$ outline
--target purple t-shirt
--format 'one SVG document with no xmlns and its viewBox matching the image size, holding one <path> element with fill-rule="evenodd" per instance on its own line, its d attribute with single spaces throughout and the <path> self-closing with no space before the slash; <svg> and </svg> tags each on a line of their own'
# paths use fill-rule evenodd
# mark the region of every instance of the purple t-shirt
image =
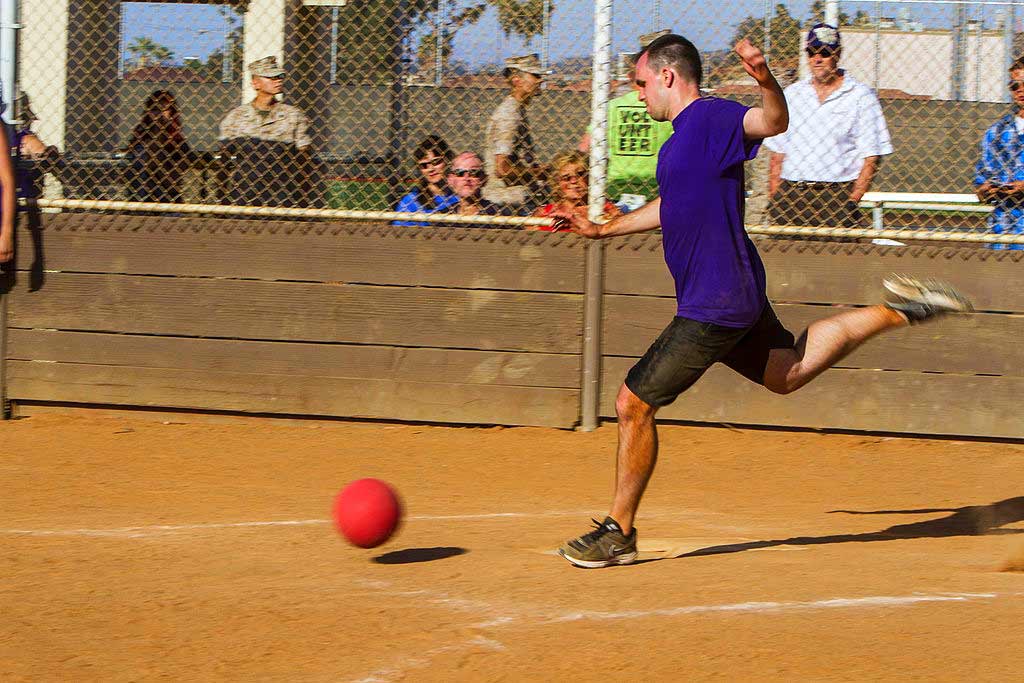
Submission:
<svg viewBox="0 0 1024 683">
<path fill-rule="evenodd" d="M 755 157 L 761 141 L 744 139 L 743 118 L 749 108 L 731 100 L 708 97 L 692 102 L 672 122 L 674 133 L 661 147 L 657 168 L 657 177 L 661 201 L 660 213 L 665 261 L 675 280 L 678 316 L 729 327 L 748 327 L 758 319 L 766 303 L 764 268 L 757 251 L 744 229 L 744 162 Z"/>
</svg>

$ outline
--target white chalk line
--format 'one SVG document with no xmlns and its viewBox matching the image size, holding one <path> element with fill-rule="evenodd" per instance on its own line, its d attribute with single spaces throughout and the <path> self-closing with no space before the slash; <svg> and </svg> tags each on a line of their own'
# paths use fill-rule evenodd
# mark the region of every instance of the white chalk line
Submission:
<svg viewBox="0 0 1024 683">
<path fill-rule="evenodd" d="M 758 601 L 705 605 L 691 605 L 643 610 L 605 611 L 579 610 L 552 610 L 536 606 L 519 605 L 502 608 L 485 601 L 456 597 L 444 592 L 417 589 L 413 590 L 392 589 L 387 581 L 359 580 L 360 584 L 390 597 L 419 598 L 430 604 L 448 608 L 453 611 L 467 613 L 483 620 L 467 626 L 476 629 L 491 629 L 519 625 L 529 627 L 583 621 L 614 621 L 649 618 L 682 617 L 693 615 L 715 613 L 727 614 L 784 612 L 868 608 L 896 608 L 928 603 L 962 603 L 986 601 L 1009 597 L 1018 597 L 1022 594 L 944 592 L 936 593 L 916 593 L 900 596 L 867 596 L 852 598 L 839 597 L 808 601 Z M 378 670 L 357 679 L 352 683 L 384 683 L 401 677 L 411 668 L 420 668 L 428 663 L 416 659 L 403 661 L 401 666 Z M 458 644 L 440 647 L 429 652 L 430 659 L 452 651 L 467 649 L 476 645 L 477 637 Z"/>
<path fill-rule="evenodd" d="M 288 527 L 322 525 L 331 523 L 329 519 L 307 519 L 300 520 L 244 521 L 240 522 L 167 525 L 152 525 L 109 528 L 31 529 L 0 528 L 0 534 L 32 536 L 71 536 L 137 538 L 181 532 L 226 529 L 264 527 Z M 570 516 L 583 516 L 592 513 L 576 511 L 563 511 L 561 512 L 515 512 L 439 515 L 414 515 L 403 518 L 405 522 L 422 521 L 459 521 L 536 518 Z"/>
</svg>

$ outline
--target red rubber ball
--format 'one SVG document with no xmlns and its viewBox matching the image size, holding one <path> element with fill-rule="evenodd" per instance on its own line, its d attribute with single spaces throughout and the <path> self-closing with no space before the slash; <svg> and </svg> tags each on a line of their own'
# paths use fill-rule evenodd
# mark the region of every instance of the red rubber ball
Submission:
<svg viewBox="0 0 1024 683">
<path fill-rule="evenodd" d="M 372 478 L 365 478 L 353 482 L 344 487 L 336 496 L 333 504 L 332 515 L 337 530 L 353 545 L 363 548 L 373 548 L 387 541 L 393 534 L 400 524 L 402 512 L 402 506 L 399 498 L 393 488 L 383 481 Z"/>
</svg>

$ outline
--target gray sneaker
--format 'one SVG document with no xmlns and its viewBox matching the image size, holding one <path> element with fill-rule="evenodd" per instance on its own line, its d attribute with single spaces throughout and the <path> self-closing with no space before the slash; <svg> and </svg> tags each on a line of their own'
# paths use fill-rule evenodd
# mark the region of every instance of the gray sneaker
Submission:
<svg viewBox="0 0 1024 683">
<path fill-rule="evenodd" d="M 633 563 L 637 557 L 636 539 L 637 535 L 635 527 L 628 536 L 623 534 L 620 526 L 610 517 L 606 517 L 603 522 L 592 520 L 596 526 L 595 530 L 577 538 L 568 541 L 559 548 L 558 553 L 572 564 L 586 568 L 600 568 L 619 564 L 623 565 Z"/>
<path fill-rule="evenodd" d="M 893 274 L 883 280 L 883 286 L 894 296 L 886 302 L 887 306 L 905 315 L 911 324 L 917 324 L 944 314 L 969 312 L 974 309 L 970 301 L 948 283 L 935 280 L 923 280 L 904 275 Z"/>
</svg>

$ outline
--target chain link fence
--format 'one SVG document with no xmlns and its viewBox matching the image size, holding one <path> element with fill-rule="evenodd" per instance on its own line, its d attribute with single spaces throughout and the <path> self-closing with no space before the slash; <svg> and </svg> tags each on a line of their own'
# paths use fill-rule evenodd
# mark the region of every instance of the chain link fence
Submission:
<svg viewBox="0 0 1024 683">
<path fill-rule="evenodd" d="M 387 211 L 395 208 L 458 211 L 459 201 L 501 215 L 530 215 L 553 203 L 586 203 L 587 157 L 591 145 L 611 152 L 605 184 L 609 211 L 629 210 L 654 196 L 653 166 L 668 125 L 651 121 L 630 87 L 631 60 L 644 34 L 666 29 L 688 36 L 702 52 L 706 93 L 756 104 L 758 93 L 730 49 L 743 36 L 763 48 L 775 73 L 801 105 L 792 107 L 791 140 L 769 142 L 748 166 L 748 224 L 907 227 L 982 233 L 1014 229 L 989 224 L 991 207 L 973 199 L 985 130 L 1015 110 L 1007 84 L 1011 63 L 1021 51 L 1020 9 L 1008 2 L 808 2 L 664 3 L 660 0 L 613 0 L 607 138 L 590 130 L 595 51 L 594 4 L 591 0 L 250 0 L 226 4 L 117 2 L 110 0 L 22 0 L 19 8 L 14 111 L 5 114 L 19 133 L 22 195 L 51 198 Z M 810 83 L 823 55 L 808 56 L 807 32 L 828 12 L 838 12 L 844 85 L 820 98 Z M 1012 167 L 989 169 L 1003 181 L 1024 180 L 1024 161 L 1012 158 Z M 864 165 L 860 155 L 879 158 L 868 186 L 854 187 Z M 837 146 L 855 146 L 855 162 L 837 170 Z M 871 193 L 922 193 L 888 198 Z M 504 189 L 526 188 L 512 200 Z M 543 84 L 527 93 L 538 73 Z M 786 209 L 785 192 L 797 197 Z"/>
</svg>

